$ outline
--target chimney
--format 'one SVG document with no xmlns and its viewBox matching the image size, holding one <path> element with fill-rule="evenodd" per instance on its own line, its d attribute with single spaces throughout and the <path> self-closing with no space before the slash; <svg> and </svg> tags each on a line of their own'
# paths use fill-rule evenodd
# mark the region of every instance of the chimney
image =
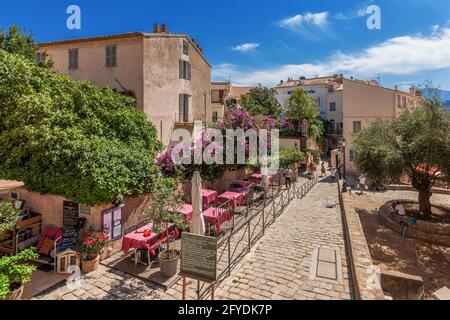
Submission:
<svg viewBox="0 0 450 320">
<path fill-rule="evenodd" d="M 153 33 L 160 33 L 160 28 L 158 23 L 154 23 L 153 28 Z"/>
<path fill-rule="evenodd" d="M 415 85 L 411 85 L 409 90 L 410 94 L 415 95 L 416 95 L 416 89 Z"/>
<path fill-rule="evenodd" d="M 161 32 L 163 33 L 167 33 L 168 32 L 167 27 L 167 26 L 164 22 L 161 26 Z"/>
</svg>

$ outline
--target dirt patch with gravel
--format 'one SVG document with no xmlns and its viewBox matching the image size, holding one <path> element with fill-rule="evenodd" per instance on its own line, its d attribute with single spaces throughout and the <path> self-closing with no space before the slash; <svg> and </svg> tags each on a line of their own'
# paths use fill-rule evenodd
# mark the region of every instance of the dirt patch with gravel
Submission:
<svg viewBox="0 0 450 320">
<path fill-rule="evenodd" d="M 434 245 L 421 240 L 404 238 L 399 234 L 386 227 L 382 226 L 378 221 L 378 213 L 377 209 L 386 202 L 395 198 L 388 199 L 387 197 L 374 196 L 369 193 L 364 196 L 351 195 L 356 210 L 359 214 L 363 228 L 369 247 L 373 261 L 383 270 L 395 271 L 422 277 L 424 281 L 425 291 L 425 299 L 432 299 L 432 293 L 444 286 L 450 287 L 450 257 L 448 253 L 450 248 Z"/>
</svg>

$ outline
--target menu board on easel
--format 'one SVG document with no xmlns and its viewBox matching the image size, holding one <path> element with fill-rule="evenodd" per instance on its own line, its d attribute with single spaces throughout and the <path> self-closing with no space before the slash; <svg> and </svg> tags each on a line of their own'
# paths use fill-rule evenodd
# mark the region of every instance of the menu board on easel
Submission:
<svg viewBox="0 0 450 320">
<path fill-rule="evenodd" d="M 77 227 L 79 215 L 79 207 L 78 203 L 73 202 L 69 201 L 64 201 L 63 204 L 63 227 L 66 228 L 73 228 Z"/>
</svg>

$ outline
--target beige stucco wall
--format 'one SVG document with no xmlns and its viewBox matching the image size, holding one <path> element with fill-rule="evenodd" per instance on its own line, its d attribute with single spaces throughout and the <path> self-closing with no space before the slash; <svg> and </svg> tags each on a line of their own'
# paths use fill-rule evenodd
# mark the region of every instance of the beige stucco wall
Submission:
<svg viewBox="0 0 450 320">
<path fill-rule="evenodd" d="M 135 92 L 137 99 L 137 107 L 145 112 L 150 120 L 156 127 L 160 140 L 167 146 L 179 112 L 179 94 L 182 93 L 191 95 L 189 102 L 189 120 L 192 121 L 196 119 L 205 120 L 205 107 L 210 105 L 211 97 L 210 93 L 211 73 L 211 67 L 195 44 L 184 35 L 166 34 L 146 34 L 141 36 L 103 40 L 92 40 L 66 44 L 53 44 L 41 46 L 40 50 L 48 53 L 54 62 L 54 70 L 60 73 L 68 75 L 77 80 L 88 80 L 101 87 L 108 86 L 119 91 L 123 90 L 115 79 L 117 78 L 127 90 L 131 90 Z M 105 62 L 106 58 L 105 45 L 117 44 L 117 67 L 111 68 L 105 68 Z M 179 59 L 188 60 L 191 64 L 192 80 L 179 79 Z M 78 48 L 78 70 L 68 70 L 68 49 Z M 189 41 L 189 54 L 185 55 L 183 51 L 183 41 Z"/>
<path fill-rule="evenodd" d="M 113 39 L 97 41 L 82 42 L 67 44 L 61 44 L 41 47 L 40 51 L 48 53 L 54 62 L 54 70 L 62 74 L 66 74 L 77 80 L 87 80 L 92 82 L 101 87 L 108 86 L 119 91 L 124 91 L 115 78 L 127 89 L 135 92 L 137 100 L 137 108 L 142 110 L 143 106 L 143 88 L 142 84 L 143 74 L 143 59 L 142 50 L 143 46 L 142 37 L 134 37 L 132 38 Z M 117 66 L 112 68 L 105 68 L 106 58 L 105 45 L 117 45 Z M 78 70 L 68 70 L 68 50 L 78 48 Z"/>
<path fill-rule="evenodd" d="M 355 163 L 350 161 L 350 151 L 353 147 L 353 121 L 361 121 L 361 130 L 367 128 L 375 121 L 379 119 L 391 120 L 398 116 L 398 111 L 395 104 L 396 94 L 406 94 L 399 91 L 379 86 L 370 85 L 355 81 L 344 79 L 343 103 L 344 107 L 343 114 L 343 135 L 347 142 L 345 154 L 346 171 L 350 173 L 356 173 Z"/>
</svg>

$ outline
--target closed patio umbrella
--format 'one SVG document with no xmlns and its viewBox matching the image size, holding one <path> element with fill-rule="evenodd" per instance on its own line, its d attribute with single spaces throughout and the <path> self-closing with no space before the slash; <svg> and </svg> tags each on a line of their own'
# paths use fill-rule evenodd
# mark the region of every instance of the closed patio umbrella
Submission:
<svg viewBox="0 0 450 320">
<path fill-rule="evenodd" d="M 199 172 L 195 170 L 191 181 L 192 185 L 191 189 L 192 205 L 193 212 L 192 217 L 190 224 L 190 232 L 195 234 L 204 235 L 205 233 L 205 224 L 204 219 L 202 213 L 202 181 Z"/>
</svg>

